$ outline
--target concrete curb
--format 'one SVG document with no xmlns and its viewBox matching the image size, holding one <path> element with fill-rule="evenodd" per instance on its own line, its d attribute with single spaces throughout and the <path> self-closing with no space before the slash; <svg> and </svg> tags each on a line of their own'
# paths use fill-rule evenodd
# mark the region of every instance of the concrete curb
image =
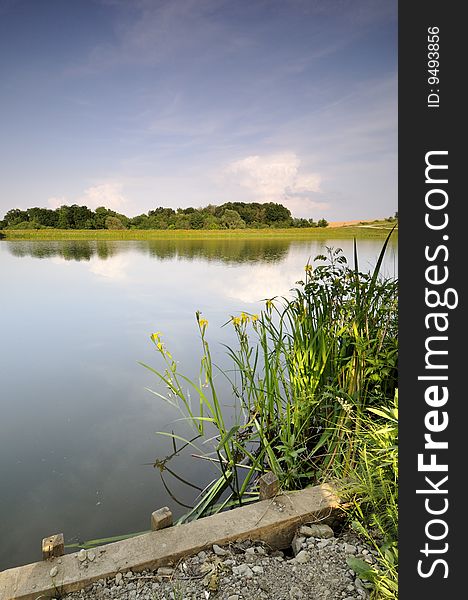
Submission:
<svg viewBox="0 0 468 600">
<path fill-rule="evenodd" d="M 85 561 L 82 554 L 74 553 L 15 568 L 0 572 L 0 600 L 42 600 L 85 588 L 95 581 L 113 576 L 119 572 L 153 569 L 176 562 L 185 556 L 192 555 L 215 544 L 221 545 L 238 540 L 261 540 L 276 548 L 289 547 L 296 528 L 303 523 L 311 523 L 338 516 L 340 502 L 332 486 L 326 484 L 299 491 L 281 495 L 274 498 L 214 515 L 186 524 L 156 531 L 95 548 Z"/>
</svg>

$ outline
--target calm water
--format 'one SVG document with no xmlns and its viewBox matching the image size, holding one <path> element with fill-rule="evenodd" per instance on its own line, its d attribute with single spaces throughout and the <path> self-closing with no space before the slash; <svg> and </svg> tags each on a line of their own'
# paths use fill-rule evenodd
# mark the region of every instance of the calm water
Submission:
<svg viewBox="0 0 468 600">
<path fill-rule="evenodd" d="M 302 277 L 304 264 L 328 246 L 341 247 L 351 261 L 352 241 L 332 241 L 322 242 L 276 240 L 97 242 L 76 242 L 0 241 L 1 304 L 0 533 L 0 569 L 41 559 L 41 538 L 53 533 L 64 532 L 66 543 L 148 530 L 151 511 L 168 504 L 176 517 L 186 511 L 169 496 L 151 462 L 172 453 L 171 443 L 154 432 L 175 429 L 182 434 L 189 434 L 176 420 L 180 416 L 145 388 L 158 389 L 156 378 L 137 361 L 161 367 L 148 335 L 161 330 L 166 344 L 187 374 L 197 375 L 201 349 L 194 314 L 199 309 L 209 321 L 209 339 L 215 360 L 223 365 L 223 344 L 233 340 L 231 328 L 222 326 L 231 315 L 240 311 L 259 312 L 263 298 L 284 294 Z M 209 465 L 185 453 L 171 461 L 171 468 L 203 487 L 215 476 Z M 365 240 L 358 242 L 361 270 L 366 270 L 374 264 L 383 242 Z M 190 505 L 194 491 L 167 476 L 166 480 L 179 500 Z M 396 275 L 396 244 L 389 249 L 383 271 L 390 276 Z"/>
</svg>

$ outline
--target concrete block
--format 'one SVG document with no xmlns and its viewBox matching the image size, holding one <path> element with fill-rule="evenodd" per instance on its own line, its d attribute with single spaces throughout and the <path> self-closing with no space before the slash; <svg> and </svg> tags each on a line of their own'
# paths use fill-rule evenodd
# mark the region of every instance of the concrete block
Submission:
<svg viewBox="0 0 468 600">
<path fill-rule="evenodd" d="M 64 538 L 63 533 L 58 533 L 60 534 L 55 534 L 43 539 L 42 542 L 42 556 L 44 560 L 54 557 L 58 557 L 64 555 Z"/>
<path fill-rule="evenodd" d="M 185 524 L 166 528 L 94 548 L 95 559 L 87 562 L 85 570 L 77 552 L 62 557 L 18 567 L 0 572 L 0 600 L 36 600 L 44 598 L 53 598 L 58 587 L 63 594 L 81 590 L 100 579 L 115 577 L 117 573 L 138 572 L 147 569 L 153 570 L 179 562 L 183 558 L 212 548 L 214 544 L 223 546 L 235 541 L 251 540 L 264 542 L 273 548 L 283 549 L 290 546 L 294 534 L 302 524 L 318 522 L 322 524 L 324 520 L 342 512 L 339 499 L 334 488 L 326 484 L 276 496 L 274 501 L 269 499 L 210 516 Z M 50 572 L 53 567 L 57 567 L 57 575 L 51 579 Z"/>
<path fill-rule="evenodd" d="M 162 507 L 152 513 L 151 518 L 151 530 L 155 531 L 166 528 L 172 526 L 173 522 L 173 518 L 172 513 L 168 507 Z"/>
<path fill-rule="evenodd" d="M 273 498 L 278 494 L 279 490 L 279 481 L 276 475 L 272 472 L 268 472 L 260 477 L 259 482 L 259 496 L 260 500 L 264 500 Z"/>
</svg>

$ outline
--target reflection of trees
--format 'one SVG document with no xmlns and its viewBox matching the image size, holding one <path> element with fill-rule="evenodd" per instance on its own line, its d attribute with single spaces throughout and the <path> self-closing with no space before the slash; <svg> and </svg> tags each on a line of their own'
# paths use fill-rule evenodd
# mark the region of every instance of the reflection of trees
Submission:
<svg viewBox="0 0 468 600">
<path fill-rule="evenodd" d="M 163 260 L 169 260 L 175 258 L 183 258 L 189 260 L 205 260 L 229 263 L 260 262 L 274 262 L 282 260 L 285 256 L 291 244 L 291 240 L 255 239 L 207 239 L 203 240 L 181 239 L 161 239 L 159 240 L 121 241 L 97 240 L 60 240 L 8 241 L 7 246 L 10 253 L 15 256 L 20 257 L 28 256 L 41 259 L 58 256 L 66 260 L 88 261 L 95 255 L 104 260 L 113 256 L 133 250 Z"/>
<path fill-rule="evenodd" d="M 162 259 L 177 257 L 192 260 L 200 259 L 230 263 L 239 263 L 260 261 L 265 262 L 274 262 L 279 261 L 285 257 L 291 242 L 286 240 L 218 239 L 193 240 L 188 239 L 171 240 L 153 240 L 141 245 L 142 249 L 147 249 L 150 255 Z"/>
<path fill-rule="evenodd" d="M 9 251 L 12 255 L 19 257 L 24 257 L 28 256 L 41 259 L 54 257 L 58 256 L 66 260 L 88 261 L 96 254 L 102 259 L 108 258 L 116 254 L 115 242 L 78 240 L 65 240 L 63 241 L 11 241 L 7 242 Z"/>
</svg>

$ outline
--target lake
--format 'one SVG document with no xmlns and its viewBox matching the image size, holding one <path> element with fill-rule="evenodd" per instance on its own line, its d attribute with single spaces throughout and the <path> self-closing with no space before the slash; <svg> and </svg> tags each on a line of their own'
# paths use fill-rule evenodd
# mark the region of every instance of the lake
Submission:
<svg viewBox="0 0 468 600">
<path fill-rule="evenodd" d="M 139 363 L 162 367 L 149 335 L 159 330 L 182 372 L 196 378 L 202 351 L 194 312 L 199 309 L 209 322 L 208 337 L 215 362 L 226 365 L 223 345 L 235 341 L 231 326 L 221 327 L 239 311 L 260 312 L 265 298 L 286 294 L 303 275 L 305 264 L 328 246 L 341 247 L 351 263 L 353 240 L 297 241 L 272 239 L 198 240 L 162 240 L 142 241 L 0 241 L 2 364 L 0 438 L 0 570 L 41 559 L 41 538 L 63 531 L 67 543 L 149 530 L 151 512 L 167 504 L 176 518 L 187 511 L 169 495 L 153 462 L 172 453 L 170 440 L 155 433 L 172 430 L 190 436 L 178 413 L 146 388 L 162 391 L 156 377 Z M 187 450 L 170 462 L 172 470 L 204 488 L 217 474 L 207 462 L 192 458 Z M 365 272 L 374 266 L 383 240 L 358 241 L 360 268 Z M 188 506 L 197 492 L 166 473 L 165 480 L 177 499 Z M 382 270 L 387 277 L 397 275 L 397 243 L 391 243 Z M 228 403 L 230 389 L 221 382 Z"/>
</svg>

